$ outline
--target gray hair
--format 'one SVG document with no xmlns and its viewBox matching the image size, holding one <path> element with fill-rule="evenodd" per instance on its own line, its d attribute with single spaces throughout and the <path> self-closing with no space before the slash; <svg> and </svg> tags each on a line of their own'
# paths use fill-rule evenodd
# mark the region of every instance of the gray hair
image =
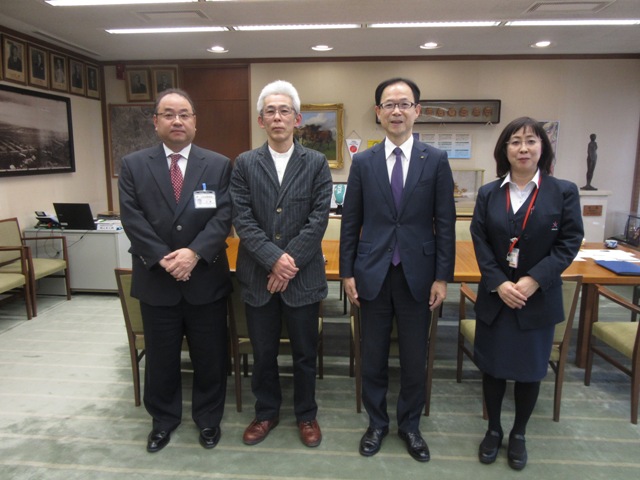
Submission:
<svg viewBox="0 0 640 480">
<path fill-rule="evenodd" d="M 300 113 L 300 99 L 297 91 L 293 85 L 289 82 L 281 80 L 277 80 L 265 86 L 259 96 L 257 103 L 257 110 L 260 116 L 264 107 L 265 98 L 270 95 L 282 94 L 290 97 L 293 104 L 292 106 L 296 113 Z"/>
</svg>

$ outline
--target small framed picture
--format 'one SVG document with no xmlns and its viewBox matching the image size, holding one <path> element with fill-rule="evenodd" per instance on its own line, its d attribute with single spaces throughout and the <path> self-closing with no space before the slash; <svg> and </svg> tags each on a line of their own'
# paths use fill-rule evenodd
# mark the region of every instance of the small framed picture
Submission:
<svg viewBox="0 0 640 480">
<path fill-rule="evenodd" d="M 155 99 L 159 93 L 170 88 L 176 88 L 177 69 L 174 67 L 167 67 L 163 68 L 153 68 L 152 71 L 153 98 Z"/>
<path fill-rule="evenodd" d="M 147 101 L 151 100 L 149 76 L 149 72 L 148 69 L 140 68 L 135 68 L 126 70 L 125 80 L 126 78 L 127 101 L 131 102 L 142 101 Z"/>
<path fill-rule="evenodd" d="M 3 35 L 3 55 L 4 77 L 5 80 L 10 80 L 19 83 L 26 83 L 26 64 L 25 60 L 26 54 L 25 52 L 26 48 L 25 43 Z"/>
<path fill-rule="evenodd" d="M 97 66 L 88 64 L 86 66 L 87 79 L 86 88 L 86 93 L 87 97 L 93 98 L 100 99 L 100 81 L 99 70 Z"/>
<path fill-rule="evenodd" d="M 46 50 L 35 46 L 29 45 L 28 53 L 29 63 L 29 84 L 31 85 L 49 88 L 49 77 L 47 65 L 48 65 L 48 54 Z"/>
<path fill-rule="evenodd" d="M 70 83 L 70 92 L 80 95 L 85 95 L 85 71 L 84 64 L 76 59 L 70 58 L 69 61 Z"/>
<path fill-rule="evenodd" d="M 67 61 L 67 57 L 53 53 L 50 56 L 50 76 L 51 74 L 50 83 L 52 89 L 62 91 L 68 91 L 68 82 Z"/>
</svg>

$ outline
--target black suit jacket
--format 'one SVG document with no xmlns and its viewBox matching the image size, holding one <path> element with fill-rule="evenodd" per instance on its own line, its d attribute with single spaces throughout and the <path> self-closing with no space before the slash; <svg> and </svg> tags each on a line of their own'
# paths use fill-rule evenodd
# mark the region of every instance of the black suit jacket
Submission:
<svg viewBox="0 0 640 480">
<path fill-rule="evenodd" d="M 401 208 L 397 211 L 393 200 L 386 161 L 384 144 L 380 143 L 361 153 L 354 155 L 348 181 L 342 216 L 340 250 L 340 274 L 342 278 L 355 277 L 357 290 L 360 297 L 370 301 L 376 298 L 389 269 L 396 240 L 399 244 L 403 270 L 411 292 L 416 301 L 425 301 L 429 299 L 431 286 L 434 280 L 452 281 L 455 261 L 455 210 L 452 172 L 445 152 L 417 141 L 413 145 L 408 173 L 403 192 Z"/>
<path fill-rule="evenodd" d="M 187 165 L 180 201 L 176 204 L 170 178 L 167 160 L 162 145 L 158 145 L 123 157 L 119 180 L 120 212 L 124 229 L 131 242 L 130 250 L 133 264 L 132 295 L 144 302 L 156 306 L 176 305 L 182 298 L 194 305 L 209 303 L 226 296 L 231 290 L 230 276 L 226 252 L 226 239 L 230 231 L 231 221 L 231 205 L 228 190 L 232 164 L 228 158 L 214 152 L 192 145 Z M 168 253 L 187 246 L 203 257 L 192 272 L 190 281 L 178 282 L 157 263 Z M 202 189 L 202 183 L 216 194 L 217 209 L 195 209 L 193 192 Z"/>
<path fill-rule="evenodd" d="M 500 188 L 503 178 L 483 186 L 479 190 L 471 226 L 471 232 L 481 277 L 475 309 L 477 320 L 491 324 L 504 308 L 508 308 L 495 291 L 499 285 L 508 280 L 516 282 L 521 276 L 531 275 L 541 286 L 528 300 L 525 307 L 515 312 L 521 329 L 530 329 L 558 323 L 564 320 L 561 284 L 561 274 L 571 263 L 579 250 L 584 234 L 577 187 L 573 183 L 543 174 L 534 208 L 518 244 L 520 250 L 518 268 L 513 272 L 506 259 L 510 238 L 509 220 L 506 209 L 506 187 Z"/>
</svg>

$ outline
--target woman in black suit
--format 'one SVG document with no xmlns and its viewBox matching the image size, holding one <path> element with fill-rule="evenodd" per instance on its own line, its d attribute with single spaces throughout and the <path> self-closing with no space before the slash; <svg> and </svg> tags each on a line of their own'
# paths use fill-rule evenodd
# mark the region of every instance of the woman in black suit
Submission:
<svg viewBox="0 0 640 480">
<path fill-rule="evenodd" d="M 583 231 L 578 190 L 575 184 L 550 176 L 554 155 L 548 136 L 536 120 L 523 116 L 511 122 L 501 133 L 494 151 L 499 179 L 480 188 L 471 225 L 474 246 L 482 277 L 479 285 L 476 307 L 476 335 L 474 345 L 474 360 L 483 373 L 483 391 L 489 419 L 488 429 L 479 449 L 479 461 L 488 464 L 495 462 L 503 437 L 500 415 L 507 380 L 514 380 L 515 420 L 509 436 L 508 462 L 512 469 L 522 470 L 527 462 L 525 439 L 526 426 L 537 401 L 541 380 L 546 374 L 556 324 L 564 319 L 560 276 L 577 254 L 583 238 Z"/>
</svg>

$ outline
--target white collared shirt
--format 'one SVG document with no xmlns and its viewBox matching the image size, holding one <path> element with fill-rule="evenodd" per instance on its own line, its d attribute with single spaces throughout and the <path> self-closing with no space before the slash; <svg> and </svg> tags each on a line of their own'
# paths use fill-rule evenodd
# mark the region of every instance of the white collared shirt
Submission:
<svg viewBox="0 0 640 480">
<path fill-rule="evenodd" d="M 408 140 L 399 146 L 403 153 L 402 158 L 403 186 L 406 182 L 410 159 L 414 141 L 413 135 L 411 135 Z M 396 157 L 393 151 L 397 146 L 392 143 L 388 138 L 385 138 L 384 144 L 385 146 L 385 156 L 388 170 L 389 182 L 391 179 L 392 171 L 396 161 Z"/>
<path fill-rule="evenodd" d="M 294 144 L 292 144 L 290 148 L 287 152 L 281 153 L 275 151 L 269 146 L 269 150 L 274 162 L 278 177 L 279 183 L 282 184 L 283 177 L 289 160 L 290 159 L 294 149 Z"/>
<path fill-rule="evenodd" d="M 508 184 L 510 185 L 509 191 L 511 204 L 514 214 L 516 213 L 536 187 L 539 187 L 540 175 L 539 168 L 533 177 L 523 189 L 520 189 L 517 184 L 512 181 L 511 178 L 510 171 L 507 175 L 501 185 L 501 188 Z"/>
<path fill-rule="evenodd" d="M 170 154 L 178 153 L 183 157 L 178 160 L 177 164 L 181 171 L 184 179 L 187 165 L 187 160 L 190 154 L 191 144 L 190 144 L 179 152 L 174 152 L 167 147 L 164 143 L 163 146 L 167 160 L 168 169 L 171 165 L 171 161 Z"/>
</svg>

